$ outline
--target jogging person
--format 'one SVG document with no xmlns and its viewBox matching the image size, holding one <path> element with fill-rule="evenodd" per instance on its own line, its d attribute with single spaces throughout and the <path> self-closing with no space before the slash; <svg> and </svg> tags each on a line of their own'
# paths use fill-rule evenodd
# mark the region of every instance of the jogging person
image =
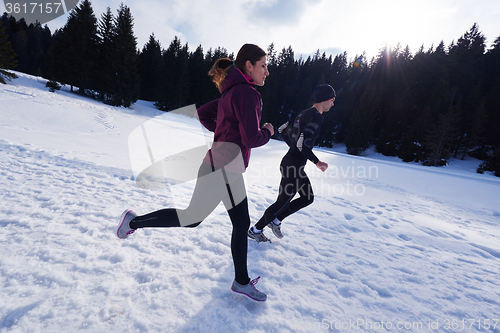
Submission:
<svg viewBox="0 0 500 333">
<path fill-rule="evenodd" d="M 257 46 L 252 44 L 246 44 L 241 47 L 234 62 L 227 58 L 217 59 L 209 73 L 221 94 L 220 98 L 204 105 L 197 109 L 198 119 L 206 128 L 214 133 L 214 142 L 200 166 L 197 180 L 190 204 L 186 209 L 164 209 L 140 216 L 129 210 L 123 212 L 117 231 L 117 237 L 125 239 L 136 230 L 142 228 L 181 227 L 197 227 L 217 206 L 222 201 L 226 208 L 233 226 L 231 241 L 231 250 L 235 272 L 235 278 L 231 289 L 256 301 L 265 301 L 268 297 L 254 287 L 260 277 L 250 281 L 247 268 L 247 252 L 248 246 L 247 231 L 250 226 L 249 212 L 243 175 L 249 163 L 251 149 L 265 145 L 274 133 L 273 125 L 265 123 L 260 129 L 260 121 L 262 109 L 262 98 L 254 86 L 263 86 L 268 75 L 266 52 Z"/>
<path fill-rule="evenodd" d="M 290 215 L 311 204 L 315 200 L 311 184 L 304 170 L 307 160 L 311 160 L 323 173 L 328 168 L 328 164 L 319 160 L 313 152 L 314 143 L 319 135 L 324 112 L 328 112 L 333 105 L 336 95 L 334 90 L 328 83 L 317 87 L 313 93 L 313 106 L 301 112 L 295 119 L 290 139 L 284 134 L 285 140 L 290 147 L 280 164 L 280 171 L 282 176 L 279 188 L 279 194 L 276 202 L 267 209 L 262 217 L 247 233 L 250 238 L 258 242 L 265 242 L 270 241 L 264 234 L 263 230 L 267 225 L 271 228 L 275 236 L 279 238 L 283 237 L 281 230 L 281 222 Z M 292 200 L 298 192 L 299 198 Z M 280 127 L 279 131 L 283 129 L 287 124 Z"/>
</svg>

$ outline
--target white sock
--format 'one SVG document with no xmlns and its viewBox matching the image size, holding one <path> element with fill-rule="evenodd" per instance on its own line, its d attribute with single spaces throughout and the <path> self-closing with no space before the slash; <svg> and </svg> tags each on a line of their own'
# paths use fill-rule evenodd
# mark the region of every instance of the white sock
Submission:
<svg viewBox="0 0 500 333">
<path fill-rule="evenodd" d="M 276 218 L 275 218 L 273 222 L 274 224 L 279 226 L 281 223 L 281 221 Z"/>
<path fill-rule="evenodd" d="M 252 226 L 252 232 L 256 233 L 260 233 L 263 231 L 258 229 L 254 226 Z"/>
</svg>

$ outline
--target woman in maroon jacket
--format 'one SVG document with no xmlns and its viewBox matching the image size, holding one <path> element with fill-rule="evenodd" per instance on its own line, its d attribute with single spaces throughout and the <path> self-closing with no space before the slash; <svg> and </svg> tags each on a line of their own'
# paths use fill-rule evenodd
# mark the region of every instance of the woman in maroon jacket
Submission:
<svg viewBox="0 0 500 333">
<path fill-rule="evenodd" d="M 274 132 L 273 126 L 267 123 L 260 127 L 260 121 L 262 109 L 262 98 L 254 86 L 263 86 L 268 75 L 266 53 L 258 46 L 246 43 L 239 51 L 235 62 L 225 57 L 216 61 L 209 73 L 220 92 L 221 97 L 198 108 L 197 115 L 201 123 L 209 130 L 214 132 L 214 143 L 201 164 L 195 189 L 189 206 L 185 209 L 172 208 L 159 210 L 139 217 L 129 209 L 122 214 L 116 235 L 124 240 L 138 228 L 165 227 L 197 227 L 217 206 L 222 201 L 226 207 L 233 226 L 231 241 L 231 249 L 235 271 L 235 279 L 231 289 L 256 301 L 265 301 L 267 296 L 255 288 L 258 278 L 250 280 L 247 268 L 247 250 L 248 246 L 247 233 L 250 223 L 245 186 L 242 174 L 248 166 L 251 148 L 259 147 L 267 143 Z"/>
</svg>

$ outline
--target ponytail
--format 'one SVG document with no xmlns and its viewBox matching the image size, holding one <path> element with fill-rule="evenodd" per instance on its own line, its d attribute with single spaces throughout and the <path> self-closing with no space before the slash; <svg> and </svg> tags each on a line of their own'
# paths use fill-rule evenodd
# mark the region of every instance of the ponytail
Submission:
<svg viewBox="0 0 500 333">
<path fill-rule="evenodd" d="M 211 69 L 208 73 L 208 75 L 213 77 L 212 80 L 219 89 L 222 84 L 226 76 L 229 71 L 233 66 L 233 62 L 231 59 L 227 58 L 219 58 L 215 63 Z"/>
<path fill-rule="evenodd" d="M 253 66 L 263 57 L 267 55 L 265 51 L 258 46 L 253 44 L 244 44 L 240 49 L 238 53 L 235 61 L 228 58 L 221 58 L 217 60 L 209 72 L 208 75 L 213 77 L 212 81 L 216 84 L 217 88 L 220 88 L 229 70 L 235 67 L 244 73 L 246 72 L 245 67 L 247 61 L 250 61 Z"/>
</svg>

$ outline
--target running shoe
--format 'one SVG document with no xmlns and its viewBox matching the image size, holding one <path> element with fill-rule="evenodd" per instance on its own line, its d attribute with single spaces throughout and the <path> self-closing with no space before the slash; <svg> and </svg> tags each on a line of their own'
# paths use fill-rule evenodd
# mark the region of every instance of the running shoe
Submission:
<svg viewBox="0 0 500 333">
<path fill-rule="evenodd" d="M 119 225 L 116 232 L 117 237 L 121 239 L 126 239 L 131 234 L 135 232 L 135 230 L 131 228 L 130 227 L 130 223 L 137 215 L 131 210 L 126 210 L 121 214 Z"/>
<path fill-rule="evenodd" d="M 258 232 L 254 232 L 253 227 L 248 230 L 248 237 L 254 240 L 259 243 L 262 242 L 272 242 L 264 235 L 263 231 Z"/>
<path fill-rule="evenodd" d="M 283 235 L 281 231 L 281 224 L 279 224 L 279 225 L 275 223 L 276 219 L 275 220 L 268 224 L 267 226 L 272 229 L 273 233 L 276 237 L 280 239 L 283 238 Z"/>
<path fill-rule="evenodd" d="M 267 297 L 267 295 L 256 289 L 255 285 L 258 281 L 260 278 L 260 276 L 255 279 L 250 281 L 247 285 L 242 285 L 235 281 L 234 279 L 231 289 L 233 292 L 241 294 L 246 296 L 255 301 L 261 302 L 266 301 Z"/>
</svg>

